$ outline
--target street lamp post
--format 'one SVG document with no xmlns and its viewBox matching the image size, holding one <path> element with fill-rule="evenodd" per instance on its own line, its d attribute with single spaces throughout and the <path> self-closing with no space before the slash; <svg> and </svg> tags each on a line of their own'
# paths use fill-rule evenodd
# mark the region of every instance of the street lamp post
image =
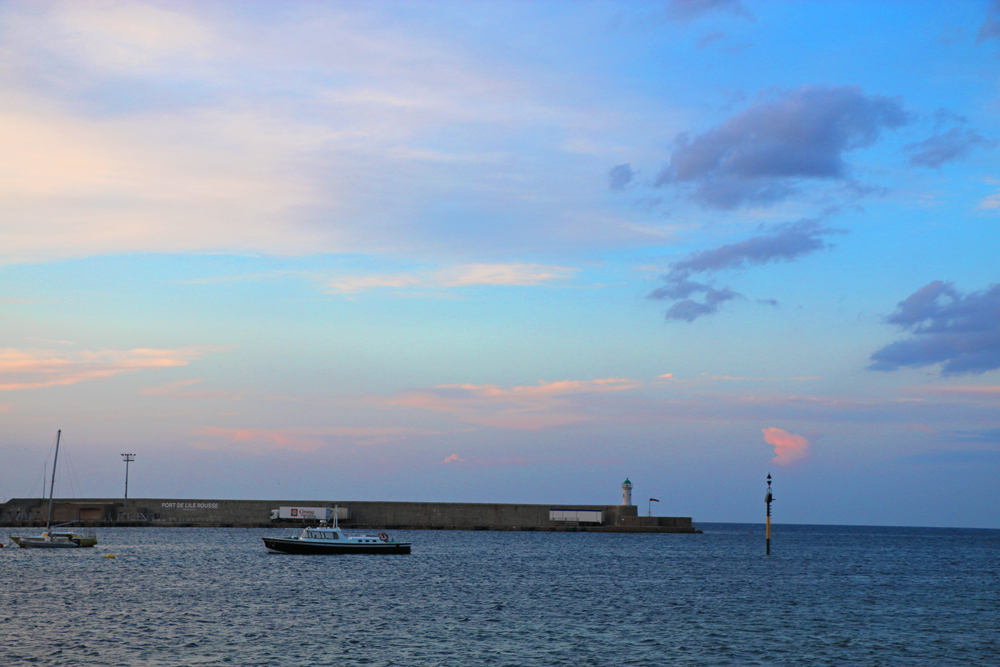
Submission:
<svg viewBox="0 0 1000 667">
<path fill-rule="evenodd" d="M 134 461 L 136 455 L 133 453 L 122 453 L 121 455 L 123 460 L 126 464 L 125 491 L 124 500 L 125 498 L 124 512 L 127 519 L 128 516 L 128 509 L 127 505 L 128 493 L 128 464 Z"/>
<path fill-rule="evenodd" d="M 765 496 L 765 501 L 767 509 L 766 528 L 766 555 L 770 555 L 771 523 L 771 503 L 773 499 L 771 488 L 771 477 L 768 473 L 767 480 L 767 488 Z"/>
</svg>

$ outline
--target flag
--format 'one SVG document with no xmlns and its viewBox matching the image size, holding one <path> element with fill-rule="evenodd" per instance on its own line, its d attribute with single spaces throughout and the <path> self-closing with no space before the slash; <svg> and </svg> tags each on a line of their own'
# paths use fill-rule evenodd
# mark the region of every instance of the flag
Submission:
<svg viewBox="0 0 1000 667">
<path fill-rule="evenodd" d="M 654 498 L 649 498 L 650 502 L 660 502 L 659 500 Z"/>
</svg>

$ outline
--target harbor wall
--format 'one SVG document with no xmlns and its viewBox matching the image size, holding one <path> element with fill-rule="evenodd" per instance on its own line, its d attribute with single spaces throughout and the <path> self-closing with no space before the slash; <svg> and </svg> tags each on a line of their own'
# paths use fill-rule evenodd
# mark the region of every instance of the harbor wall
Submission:
<svg viewBox="0 0 1000 667">
<path fill-rule="evenodd" d="M 630 532 L 696 532 L 689 517 L 638 517 L 637 506 L 607 505 L 444 503 L 331 500 L 246 500 L 129 498 L 127 513 L 122 499 L 92 498 L 88 499 L 55 499 L 53 503 L 53 523 L 77 521 L 92 525 L 211 526 L 251 526 L 292 525 L 292 522 L 271 523 L 271 511 L 283 506 L 339 507 L 344 527 L 416 529 L 521 530 L 588 530 Z M 43 525 L 48 512 L 48 499 L 11 499 L 0 506 L 0 525 Z M 597 510 L 604 513 L 604 523 L 581 524 L 563 521 L 550 521 L 550 509 Z"/>
</svg>

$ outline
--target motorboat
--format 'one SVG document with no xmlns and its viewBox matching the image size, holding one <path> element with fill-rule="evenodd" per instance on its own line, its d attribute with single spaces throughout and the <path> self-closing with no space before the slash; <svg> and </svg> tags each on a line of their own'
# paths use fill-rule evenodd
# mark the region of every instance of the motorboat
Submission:
<svg viewBox="0 0 1000 667">
<path fill-rule="evenodd" d="M 380 532 L 376 536 L 360 535 L 346 535 L 337 524 L 337 515 L 336 510 L 333 514 L 333 526 L 327 526 L 324 521 L 318 527 L 306 527 L 297 535 L 293 533 L 280 537 L 262 537 L 265 547 L 270 551 L 295 554 L 411 554 L 411 543 L 392 540 L 386 532 Z"/>
</svg>

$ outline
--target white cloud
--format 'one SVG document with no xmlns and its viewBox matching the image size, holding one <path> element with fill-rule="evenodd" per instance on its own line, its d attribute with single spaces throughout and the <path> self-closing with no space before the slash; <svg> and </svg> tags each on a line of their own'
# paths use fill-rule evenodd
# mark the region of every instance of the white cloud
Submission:
<svg viewBox="0 0 1000 667">
<path fill-rule="evenodd" d="M 1000 193 L 996 193 L 980 200 L 978 207 L 979 209 L 988 210 L 995 210 L 1000 209 Z"/>
<path fill-rule="evenodd" d="M 207 58 L 211 53 L 211 45 L 221 38 L 191 15 L 156 6 L 134 2 L 63 2 L 54 4 L 48 14 L 49 21 L 30 22 L 33 29 L 42 28 L 42 37 L 48 37 L 49 47 L 64 50 L 89 59 L 93 66 L 115 72 L 144 73 L 172 58 Z"/>
<path fill-rule="evenodd" d="M 279 18 L 264 26 L 252 5 L 97 3 L 13 4 L 0 17 L 0 152 L 19 157 L 0 165 L 0 260 L 5 262 L 132 252 L 395 253 L 463 254 L 486 241 L 499 257 L 507 250 L 635 238 L 632 221 L 609 216 L 582 184 L 602 158 L 570 155 L 565 146 L 584 144 L 621 146 L 615 134 L 622 125 L 622 115 L 566 79 L 567 72 L 496 55 L 490 43 L 471 44 L 448 33 L 415 29 L 373 5 L 283 5 L 273 8 Z"/>
</svg>

